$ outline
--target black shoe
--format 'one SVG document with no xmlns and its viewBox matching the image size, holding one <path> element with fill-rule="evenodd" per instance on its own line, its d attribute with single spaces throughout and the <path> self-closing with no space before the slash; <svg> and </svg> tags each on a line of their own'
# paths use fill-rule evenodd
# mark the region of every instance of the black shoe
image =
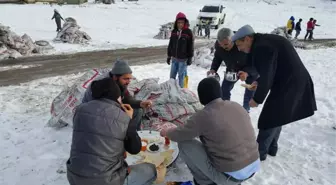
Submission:
<svg viewBox="0 0 336 185">
<path fill-rule="evenodd" d="M 277 154 L 278 149 L 276 148 L 272 149 L 269 149 L 268 154 L 271 156 L 275 157 Z"/>
<path fill-rule="evenodd" d="M 264 155 L 260 156 L 260 161 L 265 161 L 267 157 L 267 155 Z"/>
</svg>

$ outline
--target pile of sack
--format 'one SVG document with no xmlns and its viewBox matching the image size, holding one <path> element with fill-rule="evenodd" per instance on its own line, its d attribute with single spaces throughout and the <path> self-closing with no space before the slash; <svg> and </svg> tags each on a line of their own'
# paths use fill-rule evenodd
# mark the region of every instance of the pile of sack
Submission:
<svg viewBox="0 0 336 185">
<path fill-rule="evenodd" d="M 77 23 L 77 22 L 74 18 L 68 17 L 70 18 L 66 18 L 61 31 L 59 32 L 58 33 L 56 37 L 53 41 L 55 42 L 59 42 L 75 44 L 83 44 L 88 43 L 91 39 L 91 38 L 86 32 L 78 30 L 80 29 L 80 27 Z"/>
<path fill-rule="evenodd" d="M 151 128 L 158 131 L 164 127 L 169 127 L 173 125 L 178 125 L 182 124 L 193 114 L 202 108 L 197 96 L 191 91 L 187 89 L 180 88 L 177 82 L 172 79 L 160 84 L 158 83 L 159 79 L 157 78 L 152 78 L 139 81 L 135 79 L 129 86 L 128 89 L 131 95 L 135 96 L 136 99 L 141 100 L 150 100 L 154 103 L 151 109 L 146 110 L 142 123 L 142 128 L 147 129 Z M 72 120 L 75 109 L 77 105 L 81 104 L 85 91 L 95 79 L 99 79 L 102 75 L 106 75 L 111 69 L 94 69 L 87 72 L 81 77 L 70 87 L 66 87 L 53 101 L 51 107 L 51 117 L 48 122 L 48 126 L 59 128 L 69 125 L 72 126 Z"/>
<path fill-rule="evenodd" d="M 10 27 L 6 26 L 5 26 L 0 23 L 0 60 L 11 58 L 16 58 L 24 56 L 29 56 L 35 53 L 38 53 L 43 54 L 54 48 L 49 44 L 49 42 L 41 40 L 39 41 L 34 42 L 31 38 L 31 37 L 26 34 L 25 34 L 21 36 L 18 35 L 14 32 L 10 30 Z"/>
<path fill-rule="evenodd" d="M 171 34 L 171 32 L 174 26 L 174 22 L 171 22 L 167 23 L 163 25 L 162 24 L 159 32 L 156 36 L 153 37 L 156 39 L 169 39 Z"/>
</svg>

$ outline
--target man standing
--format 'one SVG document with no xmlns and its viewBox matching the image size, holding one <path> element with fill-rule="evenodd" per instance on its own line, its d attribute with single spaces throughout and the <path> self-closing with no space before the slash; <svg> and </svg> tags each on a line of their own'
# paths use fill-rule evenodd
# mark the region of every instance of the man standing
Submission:
<svg viewBox="0 0 336 185">
<path fill-rule="evenodd" d="M 130 95 L 127 89 L 128 86 L 133 78 L 132 73 L 132 71 L 127 62 L 122 60 L 117 60 L 114 64 L 114 65 L 112 69 L 109 73 L 104 74 L 101 78 L 95 80 L 99 80 L 105 78 L 110 78 L 115 81 L 118 85 L 121 91 L 121 95 L 122 101 L 124 104 L 128 104 L 134 109 L 133 118 L 134 119 L 136 120 L 137 124 L 137 129 L 140 130 L 141 126 L 141 121 L 143 113 L 142 109 L 140 108 L 148 108 L 152 106 L 152 102 L 150 101 L 144 101 L 136 100 L 131 96 Z M 90 87 L 88 87 L 84 95 L 82 102 L 84 103 L 88 102 L 92 100 L 92 92 Z"/>
<path fill-rule="evenodd" d="M 301 24 L 302 20 L 301 17 L 297 23 L 296 23 L 295 27 L 296 35 L 295 33 L 295 38 L 296 40 L 299 35 L 300 35 L 301 29 Z"/>
<path fill-rule="evenodd" d="M 61 20 L 63 20 L 64 22 L 64 20 L 60 14 L 55 8 L 54 10 L 54 14 L 52 18 L 53 19 L 55 19 L 55 22 L 57 27 L 56 31 L 58 32 L 61 31 L 62 26 L 61 25 Z"/>
<path fill-rule="evenodd" d="M 245 25 L 236 32 L 232 39 L 236 44 L 238 49 L 246 53 L 250 53 L 249 64 L 255 67 L 260 76 L 253 84 L 253 89 L 256 89 L 255 95 L 250 101 L 250 107 L 256 107 L 265 101 L 263 108 L 258 121 L 259 133 L 257 139 L 259 146 L 260 159 L 265 160 L 268 154 L 272 156 L 276 156 L 278 149 L 278 141 L 281 130 L 281 126 L 312 116 L 317 109 L 315 98 L 314 87 L 313 82 L 309 73 L 302 62 L 298 54 L 290 41 L 283 37 L 271 34 L 256 34 L 251 26 Z"/>
<path fill-rule="evenodd" d="M 295 20 L 294 16 L 291 16 L 287 23 L 287 33 L 290 35 L 292 35 L 292 32 L 294 28 L 295 24 L 294 22 Z"/>
<path fill-rule="evenodd" d="M 249 115 L 238 103 L 229 101 L 223 101 L 220 97 L 220 83 L 214 78 L 210 77 L 202 80 L 198 86 L 198 94 L 201 104 L 205 105 L 204 109 L 197 112 L 184 124 L 176 128 L 164 129 L 160 132 L 161 136 L 166 137 L 178 143 L 181 158 L 185 161 L 193 176 L 195 185 L 214 185 L 218 184 L 225 185 L 237 185 L 250 178 L 260 169 L 260 163 L 257 144 L 254 131 Z M 200 141 L 194 139 L 200 137 Z"/>
<path fill-rule="evenodd" d="M 311 17 L 307 23 L 307 30 L 305 31 L 307 31 L 305 36 L 304 39 L 305 41 L 307 38 L 307 36 L 310 40 L 312 37 L 313 28 L 314 26 L 313 27 L 314 22 L 313 24 L 314 19 L 312 18 Z"/>
<path fill-rule="evenodd" d="M 167 64 L 169 65 L 171 64 L 170 78 L 175 79 L 178 73 L 178 79 L 180 87 L 183 88 L 184 86 L 184 79 L 186 75 L 187 71 L 187 66 L 191 65 L 194 51 L 193 44 L 193 36 L 192 31 L 188 28 L 189 22 L 185 15 L 181 12 L 177 14 L 176 19 L 173 30 L 172 30 L 170 39 L 167 51 Z M 172 64 L 171 62 L 172 59 Z"/>
<path fill-rule="evenodd" d="M 215 52 L 211 68 L 207 75 L 216 73 L 220 66 L 224 60 L 226 67 L 226 73 L 231 72 L 237 73 L 242 81 L 246 81 L 246 83 L 250 84 L 255 81 L 258 76 L 257 72 L 253 67 L 249 67 L 246 65 L 247 55 L 243 52 L 239 51 L 237 47 L 231 40 L 233 33 L 231 29 L 227 28 L 223 28 L 218 31 L 217 40 L 215 44 Z M 231 81 L 224 78 L 222 85 L 222 100 L 230 100 L 231 94 L 230 92 L 233 88 L 236 82 L 237 81 Z M 255 92 L 247 89 L 245 91 L 243 102 L 243 107 L 249 112 L 250 108 L 249 106 L 249 102 L 253 96 L 254 93 Z"/>
</svg>

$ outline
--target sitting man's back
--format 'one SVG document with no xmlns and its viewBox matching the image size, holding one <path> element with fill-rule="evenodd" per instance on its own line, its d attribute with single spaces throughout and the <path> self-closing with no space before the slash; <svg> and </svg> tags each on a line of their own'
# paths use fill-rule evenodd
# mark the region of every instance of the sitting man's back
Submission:
<svg viewBox="0 0 336 185">
<path fill-rule="evenodd" d="M 231 185 L 238 184 L 250 178 L 259 170 L 260 166 L 258 147 L 254 131 L 249 115 L 242 106 L 235 102 L 229 101 L 225 101 L 220 98 L 220 83 L 213 78 L 206 78 L 199 83 L 198 92 L 200 102 L 205 105 L 204 109 L 196 113 L 188 120 L 186 124 L 173 129 L 161 131 L 161 135 L 165 136 L 174 141 L 178 142 L 180 151 L 181 158 L 185 161 L 194 177 L 195 184 L 209 185 L 216 184 L 220 184 Z M 194 139 L 196 137 L 200 137 L 201 142 Z"/>
</svg>

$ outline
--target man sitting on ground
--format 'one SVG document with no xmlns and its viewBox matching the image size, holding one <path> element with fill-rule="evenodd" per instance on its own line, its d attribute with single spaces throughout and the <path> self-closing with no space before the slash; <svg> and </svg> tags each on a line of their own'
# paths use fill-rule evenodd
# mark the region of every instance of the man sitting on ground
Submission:
<svg viewBox="0 0 336 185">
<path fill-rule="evenodd" d="M 132 105 L 131 106 L 134 110 L 133 118 L 137 124 L 137 129 L 140 130 L 141 125 L 141 121 L 143 114 L 143 110 L 140 108 L 149 108 L 153 105 L 151 101 L 144 101 L 136 100 L 131 96 L 130 95 L 127 89 L 128 86 L 133 78 L 132 73 L 132 71 L 127 62 L 122 60 L 117 60 L 114 64 L 113 68 L 112 69 L 109 73 L 103 74 L 101 78 L 95 79 L 98 80 L 105 78 L 110 78 L 116 82 L 121 90 L 122 98 L 123 103 L 128 104 Z M 88 87 L 85 93 L 82 102 L 83 104 L 92 100 L 92 92 L 90 87 Z"/>
<path fill-rule="evenodd" d="M 194 114 L 187 122 L 187 123 L 176 128 L 164 129 L 160 132 L 161 136 L 166 137 L 173 141 L 178 142 L 179 149 L 181 158 L 185 161 L 193 176 L 196 185 L 237 185 L 250 178 L 259 170 L 260 166 L 258 147 L 249 115 L 242 106 L 235 102 L 222 100 L 220 86 L 219 82 L 213 77 L 202 79 L 198 86 L 198 93 L 200 101 L 205 106 L 204 109 Z M 199 137 L 200 141 L 193 138 Z"/>
</svg>

